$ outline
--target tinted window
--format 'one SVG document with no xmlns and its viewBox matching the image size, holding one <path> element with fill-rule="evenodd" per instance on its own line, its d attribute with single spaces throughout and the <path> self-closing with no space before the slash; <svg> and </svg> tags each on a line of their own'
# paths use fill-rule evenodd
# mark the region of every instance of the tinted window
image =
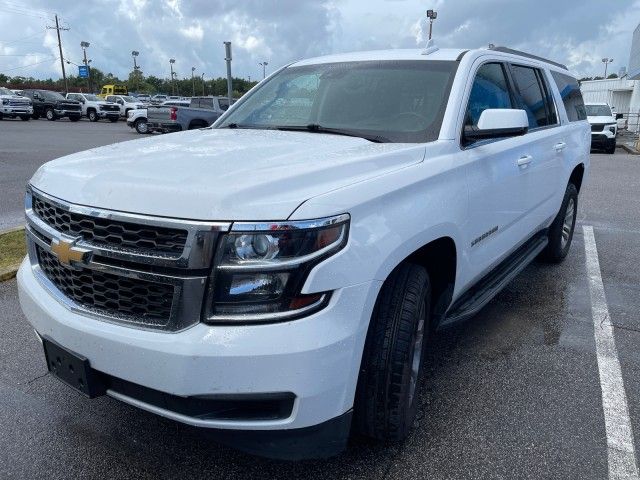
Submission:
<svg viewBox="0 0 640 480">
<path fill-rule="evenodd" d="M 490 63 L 481 66 L 477 71 L 469 98 L 465 122 L 466 125 L 477 126 L 478 121 L 482 112 L 487 109 L 502 108 L 513 108 L 512 102 L 503 66 L 497 63 Z"/>
<path fill-rule="evenodd" d="M 554 71 L 551 72 L 551 73 L 560 93 L 569 121 L 573 122 L 583 120 L 585 120 L 587 116 L 583 100 L 577 80 L 571 76 Z"/>
<path fill-rule="evenodd" d="M 556 123 L 555 119 L 548 110 L 547 95 L 541 83 L 537 69 L 529 67 L 515 65 L 511 68 L 521 106 L 527 113 L 529 121 L 529 128 L 536 128 L 551 125 Z"/>
<path fill-rule="evenodd" d="M 329 63 L 297 66 L 285 68 L 260 84 L 226 119 L 218 128 L 223 128 L 232 123 L 245 128 L 296 128 L 303 129 L 310 125 L 315 125 L 349 134 L 375 138 L 379 141 L 402 142 L 421 142 L 435 140 L 439 133 L 443 114 L 448 100 L 451 82 L 457 66 L 457 62 L 420 60 L 416 61 L 368 61 Z"/>
</svg>

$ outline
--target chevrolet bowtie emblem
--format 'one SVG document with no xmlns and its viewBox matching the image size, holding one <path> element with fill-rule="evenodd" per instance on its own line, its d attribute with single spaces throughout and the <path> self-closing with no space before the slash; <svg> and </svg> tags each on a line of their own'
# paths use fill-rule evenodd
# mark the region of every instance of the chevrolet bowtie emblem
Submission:
<svg viewBox="0 0 640 480">
<path fill-rule="evenodd" d="M 75 244 L 78 239 L 73 239 L 69 240 L 62 238 L 59 239 L 53 239 L 51 245 L 51 252 L 57 257 L 59 262 L 64 265 L 70 266 L 74 263 L 82 263 L 87 260 L 91 250 L 75 246 Z"/>
</svg>

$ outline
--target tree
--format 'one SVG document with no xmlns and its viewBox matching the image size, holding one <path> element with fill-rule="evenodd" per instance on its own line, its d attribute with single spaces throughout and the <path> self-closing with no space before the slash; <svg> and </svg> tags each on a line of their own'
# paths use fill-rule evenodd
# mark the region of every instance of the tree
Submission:
<svg viewBox="0 0 640 480">
<path fill-rule="evenodd" d="M 614 79 L 619 78 L 617 74 L 616 73 L 612 73 L 607 76 L 607 79 Z"/>
</svg>

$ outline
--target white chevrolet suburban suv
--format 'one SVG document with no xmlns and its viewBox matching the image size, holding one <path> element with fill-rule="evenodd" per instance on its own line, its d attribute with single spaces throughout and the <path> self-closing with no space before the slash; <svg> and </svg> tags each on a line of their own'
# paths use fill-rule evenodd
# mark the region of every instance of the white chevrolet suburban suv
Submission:
<svg viewBox="0 0 640 480">
<path fill-rule="evenodd" d="M 428 48 L 333 55 L 292 63 L 271 75 L 238 101 L 212 127 L 107 146 L 57 159 L 42 166 L 31 179 L 26 194 L 28 254 L 18 274 L 20 301 L 27 318 L 42 341 L 48 369 L 55 376 L 91 398 L 105 394 L 154 413 L 204 429 L 215 437 L 246 451 L 278 458 L 327 457 L 343 450 L 351 431 L 383 441 L 399 441 L 408 436 L 416 415 L 424 360 L 431 334 L 477 313 L 502 287 L 536 257 L 559 263 L 568 253 L 574 230 L 579 194 L 588 173 L 590 132 L 577 80 L 560 64 L 504 48 L 457 50 Z"/>
<path fill-rule="evenodd" d="M 587 115 L 587 119 L 591 127 L 591 144 L 592 148 L 604 149 L 606 153 L 613 154 L 616 148 L 616 137 L 618 130 L 618 126 L 617 119 L 609 105 L 605 103 L 586 103 L 585 108 Z"/>
</svg>

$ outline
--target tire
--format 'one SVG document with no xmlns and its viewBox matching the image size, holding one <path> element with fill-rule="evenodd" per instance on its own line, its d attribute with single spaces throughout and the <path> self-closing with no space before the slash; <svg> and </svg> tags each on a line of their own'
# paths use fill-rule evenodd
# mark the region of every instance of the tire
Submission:
<svg viewBox="0 0 640 480">
<path fill-rule="evenodd" d="M 22 121 L 28 121 L 32 118 L 28 115 L 24 115 L 20 116 L 20 118 Z"/>
<path fill-rule="evenodd" d="M 87 116 L 90 122 L 96 122 L 100 119 L 99 118 L 96 111 L 92 109 L 88 111 Z"/>
<path fill-rule="evenodd" d="M 58 119 L 57 118 L 53 109 L 49 108 L 45 110 L 45 115 L 46 119 L 50 121 L 54 121 Z"/>
<path fill-rule="evenodd" d="M 578 201 L 578 192 L 575 184 L 569 183 L 566 190 L 560 210 L 549 229 L 548 238 L 548 244 L 541 253 L 540 258 L 550 263 L 558 263 L 562 262 L 569 252 L 574 232 L 577 215 Z"/>
<path fill-rule="evenodd" d="M 138 118 L 134 123 L 134 127 L 136 131 L 140 134 L 148 134 L 149 132 L 147 123 L 146 119 L 142 118 Z"/>
<path fill-rule="evenodd" d="M 79 121 L 81 117 L 79 116 L 70 116 L 68 117 L 71 122 L 77 122 Z"/>
<path fill-rule="evenodd" d="M 118 122 L 119 118 L 117 117 L 109 117 L 109 121 L 113 123 L 114 123 Z"/>
<path fill-rule="evenodd" d="M 614 142 L 613 141 L 612 145 L 606 147 L 605 152 L 605 153 L 610 154 L 614 154 L 616 149 L 616 143 Z"/>
<path fill-rule="evenodd" d="M 412 427 L 418 410 L 425 346 L 429 329 L 431 288 L 428 273 L 424 267 L 409 263 L 404 263 L 395 269 L 383 285 L 373 312 L 363 355 L 354 408 L 354 426 L 357 433 L 381 441 L 400 441 L 407 437 Z"/>
</svg>

